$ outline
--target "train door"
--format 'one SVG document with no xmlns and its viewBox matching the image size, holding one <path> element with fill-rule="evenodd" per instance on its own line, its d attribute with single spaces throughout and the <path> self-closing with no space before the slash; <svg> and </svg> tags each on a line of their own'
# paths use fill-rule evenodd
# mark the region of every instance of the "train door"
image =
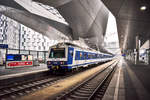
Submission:
<svg viewBox="0 0 150 100">
<path fill-rule="evenodd" d="M 82 63 L 88 63 L 87 60 L 87 52 L 84 52 L 84 62 Z M 86 65 L 82 67 L 87 67 L 89 65 Z"/>
<path fill-rule="evenodd" d="M 74 48 L 70 47 L 68 47 L 68 65 L 72 65 L 73 63 L 73 58 L 74 54 L 73 56 L 74 52 Z M 73 66 L 69 66 L 69 69 L 73 68 L 71 67 Z"/>
</svg>

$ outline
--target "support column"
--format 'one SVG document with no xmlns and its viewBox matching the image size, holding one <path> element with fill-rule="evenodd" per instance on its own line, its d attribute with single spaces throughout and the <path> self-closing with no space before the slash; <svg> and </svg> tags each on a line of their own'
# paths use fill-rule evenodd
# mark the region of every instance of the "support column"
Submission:
<svg viewBox="0 0 150 100">
<path fill-rule="evenodd" d="M 146 60 L 145 62 L 148 66 L 149 62 L 149 49 L 146 49 Z"/>
<path fill-rule="evenodd" d="M 44 63 L 46 63 L 46 51 L 44 51 Z"/>
<path fill-rule="evenodd" d="M 7 60 L 8 48 L 6 48 L 5 60 L 5 69 L 7 65 Z"/>
<path fill-rule="evenodd" d="M 147 50 L 147 58 L 148 62 L 147 60 L 148 63 L 146 64 L 150 64 L 150 39 L 147 41 L 149 42 L 149 46 Z"/>
<path fill-rule="evenodd" d="M 135 56 L 135 64 L 138 64 L 139 62 L 139 47 L 140 49 L 139 42 L 139 36 L 136 36 L 136 43 Z"/>
<path fill-rule="evenodd" d="M 39 51 L 37 51 L 37 59 L 39 59 Z"/>
</svg>

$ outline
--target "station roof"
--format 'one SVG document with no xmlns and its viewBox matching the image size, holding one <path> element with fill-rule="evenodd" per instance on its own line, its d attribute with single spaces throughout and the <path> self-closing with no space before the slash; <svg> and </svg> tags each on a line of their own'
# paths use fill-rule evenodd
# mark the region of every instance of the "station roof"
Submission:
<svg viewBox="0 0 150 100">
<path fill-rule="evenodd" d="M 118 29 L 120 46 L 123 50 L 130 49 L 134 49 L 135 47 L 135 36 L 139 35 L 142 44 L 144 44 L 144 42 L 150 38 L 150 33 L 149 35 L 150 28 L 149 30 L 150 22 L 150 1 L 148 0 L 102 0 L 102 1 L 114 15 L 116 17 L 117 21 L 117 25 Z M 57 8 L 72 1 L 74 0 L 32 0 L 35 1 L 40 2 L 44 4 L 50 5 Z M 15 0 L 10 2 L 10 0 L 5 0 L 7 1 L 1 1 L 0 3 L 4 5 L 23 10 L 25 11 L 26 9 L 18 5 L 16 6 L 13 5 L 17 3 L 14 3 L 14 1 L 18 1 L 20 0 Z M 97 34 L 99 30 L 99 27 L 95 29 L 94 28 L 96 27 L 91 27 L 89 31 L 89 33 L 92 33 L 93 31 Z M 103 38 L 102 38 L 105 32 L 104 31 L 106 30 L 103 30 L 102 35 L 98 34 L 100 39 L 98 40 L 103 40 Z M 34 17 L 39 17 L 36 19 L 40 18 L 39 21 L 41 18 L 41 17 L 33 15 L 32 14 L 34 20 Z M 92 42 L 94 41 L 95 44 L 95 38 L 93 38 Z M 95 26 L 95 21 L 97 21 L 98 20 L 93 20 Z M 99 41 L 98 44 L 100 44 L 103 42 Z M 63 14 L 67 17 L 68 17 L 67 14 Z M 99 14 L 100 18 L 102 17 L 101 14 Z M 93 47 L 94 45 L 96 49 L 96 47 L 97 46 L 92 44 Z M 90 36 L 93 37 L 93 34 Z M 79 1 L 82 2 L 80 1 L 84 2 L 82 0 Z M 40 32 L 44 32 L 42 31 L 40 30 Z M 44 24 L 42 25 L 45 25 L 45 21 Z M 89 13 L 88 10 L 87 13 Z M 11 16 L 13 16 L 12 13 Z M 32 25 L 33 26 L 37 24 Z M 101 46 L 100 46 L 101 48 L 103 47 Z M 107 12 L 106 9 L 105 11 Z M 27 13 L 30 14 L 32 13 Z M 102 25 L 105 26 L 107 25 Z M 62 32 L 65 33 L 67 32 Z M 92 39 L 91 37 L 90 40 Z M 99 19 L 98 17 L 97 19 Z M 52 25 L 54 25 L 53 23 Z M 80 35 L 82 35 L 81 33 Z M 89 38 L 88 36 L 87 38 Z M 47 20 L 46 21 L 47 23 Z M 66 27 L 65 28 L 66 30 Z M 89 44 L 90 46 L 90 43 Z"/>
<path fill-rule="evenodd" d="M 128 49 L 134 49 L 135 47 L 135 37 L 138 35 L 140 39 L 142 44 L 148 39 L 150 38 L 150 33 L 149 35 L 150 30 L 149 25 L 150 27 L 150 1 L 148 0 L 102 0 L 103 2 L 114 15 L 115 16 L 117 20 L 117 24 L 119 37 L 120 47 L 125 50 Z"/>
<path fill-rule="evenodd" d="M 123 50 L 130 49 L 134 49 L 135 47 L 135 37 L 138 35 L 140 38 L 142 45 L 150 36 L 149 32 L 150 20 L 150 1 L 148 0 L 102 0 L 102 1 L 108 8 L 113 14 L 116 17 L 117 21 L 117 25 L 119 37 L 120 47 Z M 44 3 L 54 5 L 52 6 L 57 7 L 59 6 L 69 2 L 74 0 L 54 0 L 56 1 L 50 0 L 44 0 Z M 42 1 L 40 0 L 33 0 L 36 1 Z"/>
</svg>

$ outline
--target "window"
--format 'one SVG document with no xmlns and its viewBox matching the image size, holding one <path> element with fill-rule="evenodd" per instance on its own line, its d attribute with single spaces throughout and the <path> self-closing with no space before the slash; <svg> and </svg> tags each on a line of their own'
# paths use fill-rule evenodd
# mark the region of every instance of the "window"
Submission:
<svg viewBox="0 0 150 100">
<path fill-rule="evenodd" d="M 89 53 L 88 55 L 88 59 L 91 59 L 92 58 L 92 54 Z"/>
<path fill-rule="evenodd" d="M 50 53 L 49 58 L 65 58 L 65 48 L 53 48 L 53 50 L 52 48 Z"/>
<path fill-rule="evenodd" d="M 84 59 L 87 59 L 87 53 L 85 51 L 84 55 Z"/>
<path fill-rule="evenodd" d="M 82 59 L 82 52 L 80 52 L 80 59 Z"/>
</svg>

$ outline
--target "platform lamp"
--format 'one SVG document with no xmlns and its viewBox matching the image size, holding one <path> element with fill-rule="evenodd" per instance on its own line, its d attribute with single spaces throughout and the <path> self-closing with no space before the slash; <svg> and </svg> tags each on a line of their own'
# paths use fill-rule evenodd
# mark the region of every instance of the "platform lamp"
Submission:
<svg viewBox="0 0 150 100">
<path fill-rule="evenodd" d="M 147 8 L 147 4 L 146 0 L 141 0 L 140 5 L 140 9 L 141 11 L 145 11 Z"/>
<path fill-rule="evenodd" d="M 140 7 L 141 12 L 142 11 L 144 11 L 148 8 L 147 7 L 143 5 L 143 6 Z"/>
</svg>

